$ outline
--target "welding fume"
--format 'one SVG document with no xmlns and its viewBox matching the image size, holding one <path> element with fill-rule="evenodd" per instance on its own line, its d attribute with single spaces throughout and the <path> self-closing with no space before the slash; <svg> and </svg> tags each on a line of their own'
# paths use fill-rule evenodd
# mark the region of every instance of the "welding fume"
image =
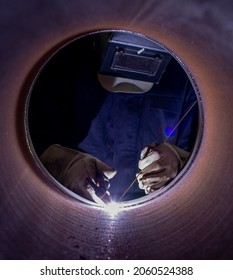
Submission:
<svg viewBox="0 0 233 280">
<path fill-rule="evenodd" d="M 196 95 L 189 78 L 183 68 L 166 48 L 160 44 L 142 35 L 122 31 L 120 32 L 99 32 L 80 37 L 59 49 L 46 63 L 36 79 L 31 92 L 28 115 L 29 130 L 34 149 L 44 166 L 53 177 L 64 186 L 79 195 L 91 201 L 108 203 L 112 201 L 126 201 L 144 196 L 164 187 L 176 177 L 189 158 L 195 141 L 198 124 L 198 106 L 193 106 L 197 101 Z"/>
</svg>

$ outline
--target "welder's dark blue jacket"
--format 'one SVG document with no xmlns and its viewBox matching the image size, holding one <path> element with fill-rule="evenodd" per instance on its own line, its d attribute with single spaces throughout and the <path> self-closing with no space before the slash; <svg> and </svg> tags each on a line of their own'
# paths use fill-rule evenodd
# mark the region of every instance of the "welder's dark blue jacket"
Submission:
<svg viewBox="0 0 233 280">
<path fill-rule="evenodd" d="M 57 54 L 56 60 L 51 60 L 40 76 L 34 88 L 31 98 L 29 110 L 29 127 L 33 144 L 39 156 L 48 146 L 57 143 L 93 155 L 116 169 L 117 173 L 111 181 L 111 196 L 120 196 L 134 179 L 138 169 L 138 162 L 141 150 L 147 145 L 155 141 L 161 144 L 196 99 L 193 89 L 184 71 L 176 61 L 171 61 L 159 84 L 155 84 L 151 90 L 144 94 L 112 93 L 102 88 L 98 80 L 94 59 L 91 55 L 87 57 L 83 55 L 83 50 L 74 45 Z M 195 106 L 170 137 L 168 141 L 187 151 L 191 151 L 194 144 L 198 120 L 197 106 Z M 132 198 L 142 194 L 136 183 L 129 193 Z"/>
</svg>

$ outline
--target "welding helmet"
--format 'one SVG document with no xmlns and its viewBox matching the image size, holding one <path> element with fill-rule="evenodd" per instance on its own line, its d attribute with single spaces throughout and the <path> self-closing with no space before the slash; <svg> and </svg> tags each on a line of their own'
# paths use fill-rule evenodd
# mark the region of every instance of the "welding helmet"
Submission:
<svg viewBox="0 0 233 280">
<path fill-rule="evenodd" d="M 116 92 L 143 93 L 151 89 L 154 84 L 158 84 L 162 76 L 166 69 L 168 64 L 171 59 L 171 54 L 162 46 L 158 43 L 149 39 L 144 36 L 133 33 L 125 32 L 117 32 L 113 33 L 103 33 L 103 36 L 99 45 L 100 53 L 100 59 L 98 65 L 98 77 L 101 84 L 106 90 Z"/>
</svg>

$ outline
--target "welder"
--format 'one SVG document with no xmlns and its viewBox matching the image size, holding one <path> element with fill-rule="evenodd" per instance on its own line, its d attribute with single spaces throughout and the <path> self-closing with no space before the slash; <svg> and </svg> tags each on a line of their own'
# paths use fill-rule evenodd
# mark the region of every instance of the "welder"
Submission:
<svg viewBox="0 0 233 280">
<path fill-rule="evenodd" d="M 81 196 L 90 200 L 98 201 L 97 197 L 109 202 L 110 197 L 116 201 L 121 197 L 127 187 L 134 181 L 136 182 L 125 195 L 124 200 L 135 199 L 165 186 L 174 178 L 187 162 L 194 144 L 198 121 L 198 111 L 196 105 L 174 131 L 175 127 L 196 99 L 195 93 L 187 75 L 181 66 L 163 46 L 143 36 L 127 32 L 100 32 L 76 40 L 59 50 L 48 62 L 39 74 L 32 91 L 29 108 L 29 130 L 34 148 L 46 168 L 54 178 L 66 187 Z"/>
</svg>

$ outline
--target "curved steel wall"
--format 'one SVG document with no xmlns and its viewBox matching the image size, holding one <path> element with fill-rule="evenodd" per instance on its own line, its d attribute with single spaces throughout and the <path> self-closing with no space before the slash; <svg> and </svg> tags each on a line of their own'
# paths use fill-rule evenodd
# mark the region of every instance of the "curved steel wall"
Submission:
<svg viewBox="0 0 233 280">
<path fill-rule="evenodd" d="M 1 33 L 0 56 L 1 63 L 0 70 L 0 145 L 0 176 L 0 258 L 5 259 L 229 259 L 233 257 L 233 167 L 232 117 L 233 97 L 233 85 L 232 81 L 233 67 L 233 27 L 232 18 L 233 6 L 231 1 L 166 0 L 162 1 L 121 0 L 69 1 L 54 0 L 48 1 L 30 0 L 14 1 L 0 1 L 0 27 Z M 104 29 L 115 29 L 139 32 L 161 42 L 183 60 L 193 75 L 201 93 L 204 111 L 204 131 L 201 145 L 196 158 L 185 176 L 169 191 L 158 198 L 140 206 L 130 208 L 113 217 L 100 209 L 80 203 L 62 192 L 43 175 L 32 158 L 24 132 L 24 111 L 29 86 L 37 68 L 48 54 L 61 43 L 77 35 Z"/>
</svg>

